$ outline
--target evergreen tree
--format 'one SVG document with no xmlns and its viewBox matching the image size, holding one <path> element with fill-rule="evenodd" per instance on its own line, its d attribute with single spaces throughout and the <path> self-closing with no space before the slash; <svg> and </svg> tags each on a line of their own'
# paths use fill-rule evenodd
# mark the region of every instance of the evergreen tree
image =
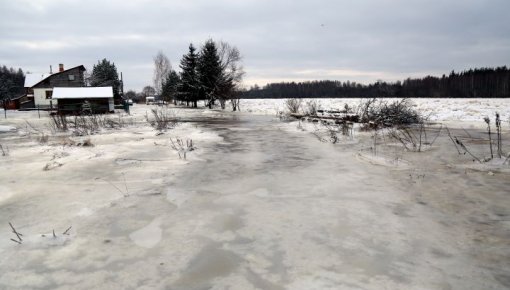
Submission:
<svg viewBox="0 0 510 290">
<path fill-rule="evenodd" d="M 5 66 L 0 67 L 0 99 L 10 99 L 18 96 L 23 94 L 24 88 L 24 82 L 25 76 L 22 70 L 18 69 L 17 71 L 12 68 L 8 68 L 4 65 Z"/>
<path fill-rule="evenodd" d="M 116 67 L 114 63 L 104 59 L 102 61 L 98 61 L 98 65 L 94 65 L 90 79 L 90 84 L 97 87 L 104 86 L 113 86 L 114 100 L 120 100 L 121 96 L 120 91 L 121 83 L 119 79 Z"/>
<path fill-rule="evenodd" d="M 200 84 L 200 98 L 208 100 L 209 109 L 213 107 L 214 102 L 217 97 L 219 92 L 221 79 L 222 75 L 222 69 L 221 64 L 216 45 L 211 39 L 207 40 L 200 53 L 198 65 L 198 73 Z"/>
<path fill-rule="evenodd" d="M 192 101 L 193 107 L 197 107 L 197 102 L 199 98 L 199 93 L 200 85 L 198 76 L 197 72 L 198 56 L 195 47 L 190 43 L 188 54 L 183 56 L 180 62 L 181 73 L 180 78 L 180 82 L 178 86 L 178 99 L 182 101 L 186 101 L 188 105 Z"/>
<path fill-rule="evenodd" d="M 178 87 L 180 83 L 180 78 L 178 74 L 174 70 L 170 70 L 163 83 L 161 95 L 163 99 L 164 100 L 169 102 L 176 99 L 176 96 L 178 91 Z"/>
</svg>

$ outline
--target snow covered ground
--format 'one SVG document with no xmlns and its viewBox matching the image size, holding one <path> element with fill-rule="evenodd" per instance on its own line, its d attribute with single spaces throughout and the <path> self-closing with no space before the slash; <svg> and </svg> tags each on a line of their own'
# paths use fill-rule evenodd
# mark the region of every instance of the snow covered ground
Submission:
<svg viewBox="0 0 510 290">
<path fill-rule="evenodd" d="M 161 135 L 143 121 L 151 106 L 133 105 L 131 116 L 121 116 L 127 123 L 125 128 L 104 130 L 91 136 L 69 136 L 49 132 L 47 116 L 38 117 L 37 112 L 8 112 L 8 119 L 0 121 L 0 142 L 7 153 L 0 157 L 0 289 L 504 289 L 510 287 L 510 203 L 508 199 L 510 179 L 505 165 L 493 163 L 490 169 L 470 167 L 473 163 L 467 156 L 459 155 L 445 133 L 425 153 L 405 152 L 399 146 L 381 139 L 376 154 L 372 154 L 372 133 L 355 131 L 353 136 L 341 137 L 337 143 L 321 142 L 313 133 L 317 126 L 309 123 L 281 122 L 275 118 L 272 104 L 260 104 L 258 100 L 243 100 L 241 114 L 214 110 L 174 109 L 175 115 L 185 121 Z M 464 133 L 463 127 L 472 135 L 484 133 L 477 127 L 462 126 L 479 121 L 472 116 L 497 110 L 507 119 L 509 103 L 478 100 L 479 103 L 456 103 L 466 111 L 447 117 L 444 103 L 435 104 L 444 120 L 453 120 L 452 134 Z M 170 138 L 192 139 L 195 147 L 183 161 L 171 146 Z M 10 241 L 17 238 L 8 221 L 23 235 L 21 244 Z M 503 142 L 509 138 L 507 122 Z M 80 146 L 89 139 L 93 146 Z M 434 105 L 421 104 L 433 111 Z"/>
<path fill-rule="evenodd" d="M 415 98 L 410 100 L 414 103 L 414 107 L 426 116 L 430 116 L 430 120 L 435 121 L 452 121 L 473 122 L 483 121 L 483 116 L 489 116 L 492 118 L 496 111 L 500 113 L 503 120 L 509 121 L 510 117 L 510 98 L 502 99 L 441 99 L 437 98 L 417 99 Z M 249 99 L 245 100 L 241 100 L 241 110 L 257 114 L 274 115 L 279 111 L 285 111 L 285 99 Z M 335 109 L 342 110 L 346 104 L 352 108 L 356 108 L 362 101 L 358 98 L 346 98 L 344 99 L 304 99 L 303 104 L 311 100 L 316 100 L 323 109 Z M 390 98 L 385 100 L 391 102 L 397 99 Z"/>
</svg>

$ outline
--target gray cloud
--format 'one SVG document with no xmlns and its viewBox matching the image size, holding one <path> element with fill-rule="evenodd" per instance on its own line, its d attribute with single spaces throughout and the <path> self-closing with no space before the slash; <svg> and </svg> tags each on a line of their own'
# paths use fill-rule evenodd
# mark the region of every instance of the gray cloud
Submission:
<svg viewBox="0 0 510 290">
<path fill-rule="evenodd" d="M 379 79 L 392 80 L 428 74 L 440 74 L 472 67 L 510 65 L 510 19 L 506 14 L 510 9 L 508 0 L 371 0 L 343 1 L 309 0 L 293 1 L 247 0 L 188 1 L 138 0 L 133 1 L 23 0 L 18 1 L 0 0 L 2 15 L 0 19 L 0 64 L 22 68 L 26 71 L 42 72 L 59 63 L 65 63 L 67 67 L 83 64 L 90 69 L 99 59 L 106 58 L 116 63 L 118 70 L 123 72 L 127 88 L 140 89 L 152 80 L 152 57 L 161 49 L 171 60 L 174 68 L 178 68 L 178 62 L 191 41 L 198 46 L 208 38 L 227 41 L 237 46 L 244 56 L 247 84 L 284 80 L 334 79 L 367 82 Z"/>
</svg>

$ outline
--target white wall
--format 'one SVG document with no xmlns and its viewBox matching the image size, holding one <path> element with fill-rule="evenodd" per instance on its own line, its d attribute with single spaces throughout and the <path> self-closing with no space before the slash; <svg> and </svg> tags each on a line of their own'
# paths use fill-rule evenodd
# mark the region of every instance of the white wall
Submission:
<svg viewBox="0 0 510 290">
<path fill-rule="evenodd" d="M 54 108 L 57 104 L 57 100 L 53 99 L 46 99 L 46 91 L 51 91 L 54 89 L 50 88 L 36 88 L 38 89 L 34 89 L 34 103 L 37 108 L 37 106 L 44 107 L 49 107 L 50 105 L 50 101 L 51 101 Z"/>
</svg>

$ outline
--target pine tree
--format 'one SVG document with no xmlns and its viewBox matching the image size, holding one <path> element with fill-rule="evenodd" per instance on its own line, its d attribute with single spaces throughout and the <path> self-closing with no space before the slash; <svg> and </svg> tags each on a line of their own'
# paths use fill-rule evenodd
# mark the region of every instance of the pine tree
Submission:
<svg viewBox="0 0 510 290">
<path fill-rule="evenodd" d="M 199 93 L 200 85 L 198 76 L 197 72 L 198 56 L 195 47 L 190 43 L 188 54 L 183 56 L 180 62 L 181 73 L 180 78 L 180 82 L 178 88 L 178 98 L 182 101 L 186 101 L 188 105 L 192 101 L 193 107 L 197 107 L 197 102 L 199 98 Z"/>
<path fill-rule="evenodd" d="M 103 61 L 98 61 L 98 65 L 94 65 L 90 79 L 91 86 L 113 86 L 114 99 L 119 100 L 121 96 L 120 95 L 120 88 L 121 82 L 120 82 L 115 64 L 105 59 L 101 60 Z"/>
<path fill-rule="evenodd" d="M 198 65 L 198 73 L 200 84 L 200 98 L 208 100 L 209 109 L 210 107 L 211 109 L 214 102 L 217 97 L 219 90 L 219 84 L 221 80 L 222 73 L 222 69 L 221 64 L 216 45 L 211 39 L 208 39 L 201 50 Z"/>
<path fill-rule="evenodd" d="M 165 101 L 171 101 L 176 99 L 176 95 L 178 91 L 178 87 L 180 83 L 180 78 L 178 74 L 173 70 L 171 70 L 166 77 L 163 83 L 161 95 Z"/>
</svg>

